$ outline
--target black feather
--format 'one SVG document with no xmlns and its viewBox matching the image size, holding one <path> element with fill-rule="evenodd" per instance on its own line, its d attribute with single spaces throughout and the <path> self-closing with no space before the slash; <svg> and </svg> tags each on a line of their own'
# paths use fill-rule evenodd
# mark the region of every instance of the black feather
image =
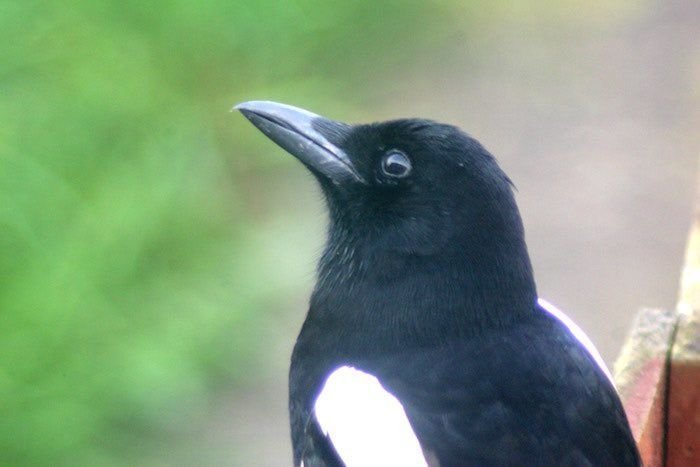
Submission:
<svg viewBox="0 0 700 467">
<path fill-rule="evenodd" d="M 481 144 L 455 127 L 426 120 L 409 119 L 366 125 L 349 126 L 318 117 L 313 122 L 314 137 L 331 142 L 331 150 L 346 157 L 360 177 L 341 183 L 326 175 L 323 167 L 310 167 L 322 186 L 330 213 L 328 240 L 318 268 L 318 281 L 312 295 L 309 311 L 293 352 L 290 373 L 290 412 L 295 464 L 323 460 L 328 465 L 338 465 L 337 456 L 313 422 L 312 404 L 330 371 L 345 364 L 373 374 L 402 403 L 421 445 L 441 466 L 464 465 L 564 465 L 635 466 L 641 463 L 623 408 L 613 386 L 587 351 L 560 322 L 537 306 L 537 293 L 512 184 L 493 157 Z M 381 160 L 390 151 L 402 151 L 412 163 L 411 175 L 397 180 L 382 172 Z"/>
</svg>

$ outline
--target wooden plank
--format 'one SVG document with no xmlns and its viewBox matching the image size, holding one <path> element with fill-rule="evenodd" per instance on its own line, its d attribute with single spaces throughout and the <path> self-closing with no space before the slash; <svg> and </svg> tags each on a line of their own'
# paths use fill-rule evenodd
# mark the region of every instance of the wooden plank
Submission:
<svg viewBox="0 0 700 467">
<path fill-rule="evenodd" d="M 633 434 L 638 445 L 645 467 L 660 467 L 664 464 L 666 395 L 669 358 L 676 321 L 676 315 L 674 311 L 655 309 L 643 309 L 637 314 L 629 336 L 614 366 L 614 378 L 628 417 Z"/>
<path fill-rule="evenodd" d="M 671 357 L 669 387 L 668 410 L 667 465 L 672 467 L 689 466 L 700 467 L 700 210 L 695 214 L 695 221 L 690 234 L 681 281 L 680 301 L 678 306 L 679 322 Z"/>
</svg>

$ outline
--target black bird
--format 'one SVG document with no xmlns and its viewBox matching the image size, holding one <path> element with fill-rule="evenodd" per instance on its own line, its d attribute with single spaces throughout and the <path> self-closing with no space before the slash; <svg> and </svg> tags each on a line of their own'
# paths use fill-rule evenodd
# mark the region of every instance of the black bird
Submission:
<svg viewBox="0 0 700 467">
<path fill-rule="evenodd" d="M 295 465 L 473 465 L 638 466 L 641 462 L 621 402 L 596 352 L 585 346 L 578 333 L 538 299 L 512 183 L 489 152 L 479 142 L 453 126 L 420 119 L 405 119 L 365 125 L 348 125 L 293 107 L 272 102 L 252 101 L 235 107 L 271 139 L 296 157 L 318 178 L 330 213 L 328 241 L 318 267 L 318 279 L 310 301 L 310 307 L 293 352 L 289 380 L 289 407 Z"/>
</svg>

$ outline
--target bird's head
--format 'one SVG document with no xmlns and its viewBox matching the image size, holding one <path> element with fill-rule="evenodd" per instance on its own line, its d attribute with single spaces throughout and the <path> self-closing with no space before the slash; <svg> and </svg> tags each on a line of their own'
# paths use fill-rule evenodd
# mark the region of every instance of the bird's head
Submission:
<svg viewBox="0 0 700 467">
<path fill-rule="evenodd" d="M 236 107 L 268 137 L 300 160 L 317 178 L 327 199 L 330 213 L 329 239 L 319 265 L 319 280 L 312 299 L 312 307 L 329 310 L 356 307 L 353 301 L 359 297 L 365 302 L 361 309 L 368 315 L 400 316 L 413 323 L 424 321 L 427 310 L 448 317 L 455 310 L 472 309 L 472 314 L 456 316 L 471 326 L 476 322 L 504 323 L 520 312 L 530 311 L 534 305 L 536 293 L 522 227 L 511 184 L 490 153 L 474 139 L 453 126 L 420 119 L 405 119 L 372 124 L 350 125 L 330 120 L 298 108 L 271 102 L 252 101 Z M 399 310 L 406 302 L 412 303 L 413 317 Z M 450 319 L 437 320 L 447 327 Z"/>
<path fill-rule="evenodd" d="M 246 117 L 272 140 L 303 162 L 319 181 L 327 198 L 331 216 L 331 232 L 348 240 L 372 245 L 372 249 L 404 255 L 433 255 L 457 247 L 463 250 L 467 241 L 473 247 L 484 247 L 483 242 L 503 234 L 503 240 L 520 235 L 522 230 L 513 198 L 511 183 L 489 152 L 475 140 L 453 126 L 422 119 L 404 119 L 372 124 L 352 125 L 330 120 L 301 109 L 273 102 L 253 101 L 236 106 Z"/>
</svg>

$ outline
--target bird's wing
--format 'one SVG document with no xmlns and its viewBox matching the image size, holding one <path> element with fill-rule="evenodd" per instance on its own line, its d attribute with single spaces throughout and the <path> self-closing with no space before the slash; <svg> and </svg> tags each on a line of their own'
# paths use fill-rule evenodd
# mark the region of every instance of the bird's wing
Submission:
<svg viewBox="0 0 700 467">
<path fill-rule="evenodd" d="M 337 454 L 346 466 L 381 466 L 394 465 L 423 467 L 427 466 L 420 444 L 411 426 L 401 403 L 381 385 L 375 376 L 348 366 L 343 366 L 331 372 L 314 404 L 314 417 L 324 435 L 330 440 Z"/>
<path fill-rule="evenodd" d="M 594 344 L 581 328 L 569 317 L 565 313 L 549 302 L 539 297 L 538 303 L 542 309 L 560 321 L 570 332 L 576 339 L 589 353 L 600 368 L 604 373 L 611 383 L 614 383 L 611 373 Z"/>
<path fill-rule="evenodd" d="M 400 401 L 423 449 L 435 457 L 441 466 L 458 465 L 510 465 L 516 462 L 522 465 L 639 465 L 637 451 L 619 398 L 613 386 L 588 351 L 558 319 L 543 311 L 531 322 L 507 330 L 503 329 L 475 338 L 446 343 L 439 348 L 420 349 L 378 362 L 375 372 L 382 385 Z"/>
<path fill-rule="evenodd" d="M 322 462 L 305 465 L 343 465 L 334 459 L 340 458 L 345 465 L 510 465 L 639 465 L 636 448 L 620 401 L 596 350 L 579 340 L 579 334 L 551 306 L 549 310 L 539 309 L 535 320 L 508 330 L 500 329 L 479 337 L 448 342 L 439 347 L 407 349 L 399 354 L 386 355 L 353 368 L 341 367 L 331 372 L 315 401 L 306 434 L 309 456 L 303 459 L 320 458 Z"/>
</svg>

